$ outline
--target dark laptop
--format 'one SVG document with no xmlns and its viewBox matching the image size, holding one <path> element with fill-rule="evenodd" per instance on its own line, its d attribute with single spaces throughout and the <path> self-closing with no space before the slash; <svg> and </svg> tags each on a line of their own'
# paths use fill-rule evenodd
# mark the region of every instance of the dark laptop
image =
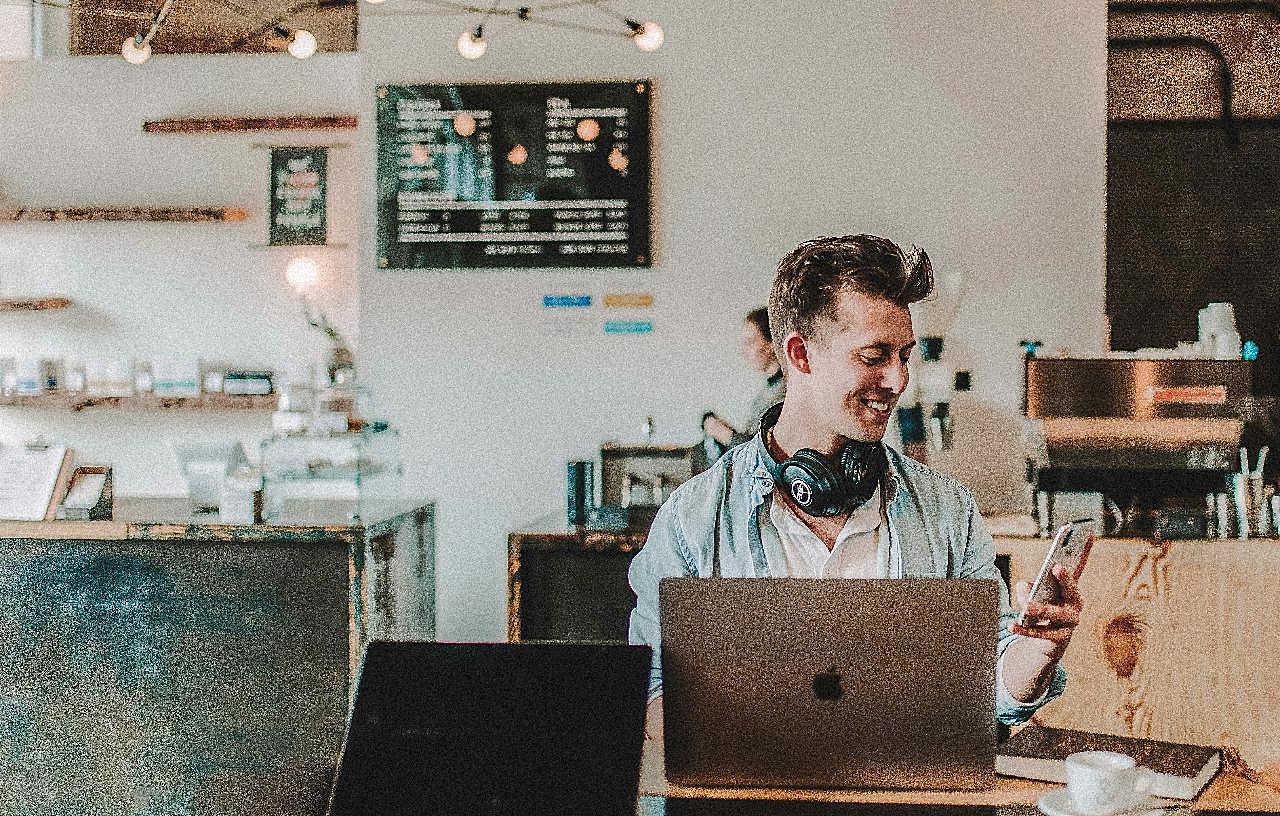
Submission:
<svg viewBox="0 0 1280 816">
<path fill-rule="evenodd" d="M 649 647 L 617 644 L 374 642 L 364 654 L 353 708 L 330 799 L 331 816 L 422 814 L 443 816 L 631 816 L 635 814 L 650 656 Z"/>
<path fill-rule="evenodd" d="M 894 579 L 667 578 L 660 583 L 666 776 L 671 783 L 695 786 L 915 789 L 982 789 L 993 785 L 995 746 L 995 650 L 998 622 L 998 583 L 988 580 Z"/>
</svg>

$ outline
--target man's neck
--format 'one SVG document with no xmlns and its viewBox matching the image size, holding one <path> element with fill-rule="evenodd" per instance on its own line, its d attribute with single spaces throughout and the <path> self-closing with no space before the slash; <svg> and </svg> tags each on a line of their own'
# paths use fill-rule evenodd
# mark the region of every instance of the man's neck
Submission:
<svg viewBox="0 0 1280 816">
<path fill-rule="evenodd" d="M 833 454 L 847 441 L 844 437 L 823 430 L 807 419 L 804 412 L 790 402 L 784 402 L 782 411 L 777 422 L 772 429 L 770 451 L 777 461 L 783 461 L 802 448 L 810 448 L 828 456 Z"/>
</svg>

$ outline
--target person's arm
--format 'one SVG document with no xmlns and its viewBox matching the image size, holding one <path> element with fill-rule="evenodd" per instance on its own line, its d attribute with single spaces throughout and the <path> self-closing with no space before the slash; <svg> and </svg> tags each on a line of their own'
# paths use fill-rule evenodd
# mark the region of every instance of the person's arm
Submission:
<svg viewBox="0 0 1280 816">
<path fill-rule="evenodd" d="M 628 639 L 630 643 L 647 645 L 653 650 L 649 687 L 649 703 L 646 713 L 646 734 L 650 739 L 662 740 L 662 718 L 661 695 L 662 687 L 660 622 L 659 615 L 659 582 L 663 577 L 696 575 L 696 568 L 680 529 L 678 508 L 682 497 L 678 492 L 668 499 L 659 509 L 650 528 L 646 543 L 632 560 L 628 576 L 630 585 L 636 596 L 636 605 L 631 614 Z"/>
<path fill-rule="evenodd" d="M 1083 602 L 1076 583 L 1066 568 L 1060 565 L 1053 569 L 1053 575 L 1060 587 L 1059 599 L 1053 604 L 1029 603 L 1031 583 L 1021 581 L 1017 587 L 1018 606 L 1026 610 L 1031 619 L 1043 622 L 1037 625 L 1021 627 L 1016 622 L 1009 624 L 1009 630 L 1020 637 L 1011 643 L 1005 652 L 1003 663 L 1003 676 L 1005 687 L 1013 698 L 1021 702 L 1035 701 L 1047 691 L 1054 676 L 1056 667 L 1064 654 L 1080 618 Z"/>
<path fill-rule="evenodd" d="M 726 447 L 733 445 L 740 434 L 734 427 L 713 412 L 704 418 L 703 425 L 704 432 L 718 443 Z"/>
<path fill-rule="evenodd" d="M 996 697 L 997 721 L 1014 726 L 1026 721 L 1043 705 L 1061 694 L 1066 684 L 1066 674 L 1057 663 L 1070 638 L 1070 630 L 1060 631 L 1054 636 L 1060 641 L 1051 651 L 1043 647 L 1042 640 L 1015 626 L 1017 613 L 1010 604 L 1007 586 L 995 565 L 995 545 L 970 495 L 965 491 L 964 498 L 967 517 L 967 538 L 959 577 L 995 579 L 999 584 L 999 630 L 997 634 L 997 680 Z"/>
</svg>

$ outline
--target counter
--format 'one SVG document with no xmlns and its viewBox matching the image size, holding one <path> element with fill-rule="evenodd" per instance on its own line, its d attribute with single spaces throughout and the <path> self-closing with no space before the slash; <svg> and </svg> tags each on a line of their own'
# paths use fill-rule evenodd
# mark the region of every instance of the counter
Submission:
<svg viewBox="0 0 1280 816">
<path fill-rule="evenodd" d="M 15 812 L 54 813 L 312 814 L 322 811 L 342 738 L 353 674 L 361 647 L 371 638 L 432 638 L 434 634 L 434 541 L 432 504 L 388 509 L 366 525 L 227 525 L 189 516 L 186 500 L 120 500 L 112 522 L 0 522 L 0 622 L 6 635 L 0 649 L 0 673 L 7 679 L 0 700 L 0 800 Z"/>
</svg>

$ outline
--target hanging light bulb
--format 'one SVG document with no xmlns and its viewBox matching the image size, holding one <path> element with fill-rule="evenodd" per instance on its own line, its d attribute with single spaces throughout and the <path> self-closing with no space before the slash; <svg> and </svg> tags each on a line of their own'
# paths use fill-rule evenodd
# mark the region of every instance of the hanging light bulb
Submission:
<svg viewBox="0 0 1280 816">
<path fill-rule="evenodd" d="M 316 37 L 310 32 L 304 29 L 295 29 L 290 37 L 287 49 L 289 54 L 298 59 L 307 59 L 315 53 L 318 45 Z"/>
<path fill-rule="evenodd" d="M 294 256 L 287 264 L 285 270 L 285 277 L 290 286 L 303 295 L 317 284 L 319 278 L 320 268 L 318 262 L 308 256 Z"/>
<path fill-rule="evenodd" d="M 663 44 L 665 37 L 663 30 L 658 24 L 652 21 L 638 22 L 627 18 L 626 23 L 631 30 L 630 36 L 635 45 L 642 51 L 651 52 L 656 50 Z"/>
<path fill-rule="evenodd" d="M 139 37 L 136 36 L 125 39 L 122 44 L 121 51 L 123 58 L 129 63 L 135 65 L 139 65 L 147 61 L 151 55 L 152 51 L 150 43 L 146 41 L 139 41 Z"/>
<path fill-rule="evenodd" d="M 487 42 L 483 36 L 483 25 L 478 25 L 474 31 L 464 31 L 457 40 L 457 49 L 459 54 L 466 59 L 477 59 L 483 55 L 487 49 Z"/>
</svg>

